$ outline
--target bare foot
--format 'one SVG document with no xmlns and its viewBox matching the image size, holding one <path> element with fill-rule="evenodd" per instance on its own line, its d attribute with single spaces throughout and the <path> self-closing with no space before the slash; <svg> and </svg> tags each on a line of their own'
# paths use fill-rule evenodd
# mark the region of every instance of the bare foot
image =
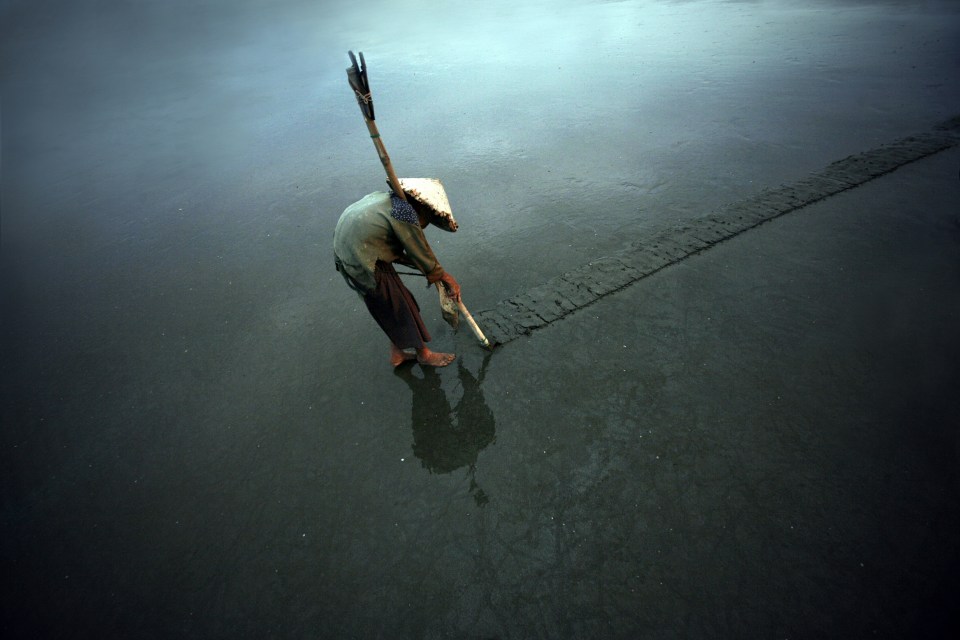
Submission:
<svg viewBox="0 0 960 640">
<path fill-rule="evenodd" d="M 428 366 L 441 367 L 446 366 L 453 362 L 456 356 L 450 353 L 433 352 L 426 347 L 417 351 L 416 358 L 418 363 L 422 366 Z"/>
<path fill-rule="evenodd" d="M 391 366 L 396 367 L 407 361 L 411 361 L 417 358 L 416 353 L 409 353 L 400 349 L 391 343 L 390 356 Z"/>
</svg>

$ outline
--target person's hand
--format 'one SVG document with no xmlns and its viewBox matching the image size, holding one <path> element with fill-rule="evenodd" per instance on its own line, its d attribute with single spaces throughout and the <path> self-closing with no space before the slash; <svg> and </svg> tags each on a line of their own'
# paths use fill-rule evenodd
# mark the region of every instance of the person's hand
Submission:
<svg viewBox="0 0 960 640">
<path fill-rule="evenodd" d="M 460 302 L 460 295 L 461 291 L 460 286 L 456 280 L 451 274 L 444 272 L 441 280 L 448 295 L 454 302 Z"/>
</svg>

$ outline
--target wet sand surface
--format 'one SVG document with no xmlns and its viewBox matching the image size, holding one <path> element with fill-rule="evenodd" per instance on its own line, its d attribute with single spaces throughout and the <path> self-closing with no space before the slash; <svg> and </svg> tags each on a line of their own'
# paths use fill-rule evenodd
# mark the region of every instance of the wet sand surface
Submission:
<svg viewBox="0 0 960 640">
<path fill-rule="evenodd" d="M 442 177 L 462 227 L 455 236 L 427 233 L 446 267 L 460 279 L 470 308 L 484 310 L 582 265 L 856 153 L 924 131 L 958 112 L 958 12 L 952 3 L 577 3 L 519 8 L 494 3 L 475 15 L 436 12 L 404 37 L 348 7 L 293 3 L 68 3 L 59 12 L 10 1 L 3 6 L 2 360 L 4 632 L 15 637 L 401 637 L 405 638 L 770 637 L 936 637 L 955 629 L 960 521 L 957 433 L 960 327 L 960 150 L 954 147 L 757 227 L 652 274 L 488 355 L 466 334 L 447 331 L 429 293 L 415 286 L 438 349 L 457 349 L 458 363 L 441 371 L 389 370 L 384 338 L 331 266 L 330 237 L 340 210 L 384 183 L 343 73 L 348 47 L 366 52 L 382 133 L 400 174 Z"/>
</svg>

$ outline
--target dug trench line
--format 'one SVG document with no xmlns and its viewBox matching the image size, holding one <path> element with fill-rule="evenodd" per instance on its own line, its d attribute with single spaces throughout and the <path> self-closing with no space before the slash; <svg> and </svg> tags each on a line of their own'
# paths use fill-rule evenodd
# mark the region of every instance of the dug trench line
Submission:
<svg viewBox="0 0 960 640">
<path fill-rule="evenodd" d="M 591 262 L 499 303 L 493 308 L 473 314 L 493 346 L 504 344 L 557 321 L 569 314 L 656 272 L 768 221 L 871 181 L 900 167 L 960 144 L 960 115 L 938 125 L 928 132 L 908 137 L 832 163 L 823 169 L 795 182 L 764 190 L 753 196 L 720 208 L 703 217 L 689 221 L 634 243 L 627 249 Z"/>
</svg>

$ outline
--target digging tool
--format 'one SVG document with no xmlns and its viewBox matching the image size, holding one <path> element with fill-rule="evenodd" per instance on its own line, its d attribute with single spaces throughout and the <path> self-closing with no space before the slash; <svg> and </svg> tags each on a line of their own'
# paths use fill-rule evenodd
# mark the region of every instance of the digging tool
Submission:
<svg viewBox="0 0 960 640">
<path fill-rule="evenodd" d="M 375 120 L 375 114 L 372 96 L 367 75 L 367 66 L 362 52 L 358 52 L 359 64 L 356 57 L 352 51 L 347 51 L 352 65 L 346 69 L 348 81 L 355 94 L 357 101 L 380 160 L 386 172 L 388 181 L 394 193 L 406 202 L 406 195 L 404 191 L 380 136 Z M 491 349 L 491 345 L 461 300 L 459 300 L 457 306 L 483 347 Z M 436 285 L 440 297 L 441 307 L 445 309 L 445 320 L 452 301 L 439 281 Z M 457 323 L 449 321 L 455 328 Z"/>
<path fill-rule="evenodd" d="M 461 299 L 457 302 L 455 308 L 453 301 L 446 293 L 439 283 L 436 284 L 440 297 L 440 303 L 444 318 L 454 329 L 458 328 L 459 323 L 459 319 L 455 312 L 452 313 L 453 319 L 450 318 L 451 310 L 458 309 L 466 319 L 468 324 L 482 346 L 492 352 L 493 347 L 482 331 Z M 398 271 L 398 275 L 407 275 L 412 276 L 425 277 L 425 275 L 418 272 Z"/>
</svg>

